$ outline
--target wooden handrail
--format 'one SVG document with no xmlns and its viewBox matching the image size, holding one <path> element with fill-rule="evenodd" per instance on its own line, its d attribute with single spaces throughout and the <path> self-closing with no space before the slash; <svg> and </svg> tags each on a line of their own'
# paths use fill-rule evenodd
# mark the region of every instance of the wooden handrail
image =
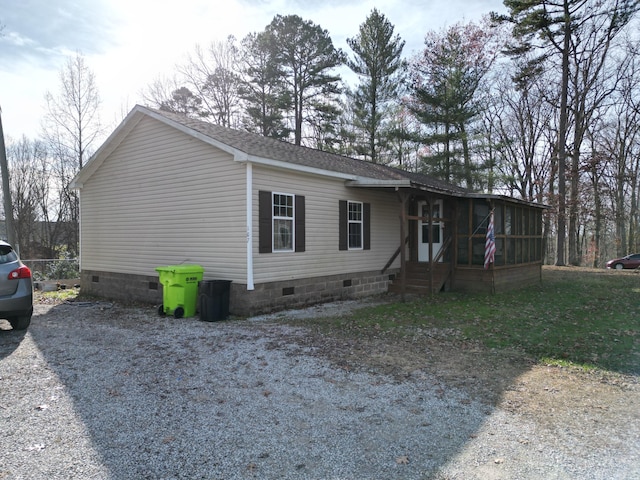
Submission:
<svg viewBox="0 0 640 480">
<path fill-rule="evenodd" d="M 445 252 L 449 247 L 452 242 L 452 238 L 451 236 L 446 239 L 441 248 L 438 254 L 434 260 L 433 263 L 437 263 L 443 257 Z"/>
<path fill-rule="evenodd" d="M 387 263 L 383 268 L 380 273 L 383 274 L 390 266 L 395 260 L 400 253 L 403 246 L 399 246 Z M 407 235 L 404 242 L 405 246 L 408 243 L 409 239 L 409 235 Z"/>
</svg>

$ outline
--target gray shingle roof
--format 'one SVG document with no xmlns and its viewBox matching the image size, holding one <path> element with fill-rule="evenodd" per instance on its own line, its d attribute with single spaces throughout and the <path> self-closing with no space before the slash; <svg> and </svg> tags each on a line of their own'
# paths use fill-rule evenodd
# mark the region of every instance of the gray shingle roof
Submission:
<svg viewBox="0 0 640 480">
<path fill-rule="evenodd" d="M 309 167 L 351 175 L 357 177 L 389 182 L 407 180 L 424 188 L 456 194 L 470 193 L 470 191 L 423 174 L 408 172 L 400 169 L 300 146 L 252 133 L 228 128 L 178 114 L 152 109 L 144 107 L 155 113 L 194 131 L 218 141 L 250 156 L 285 162 L 301 166 Z"/>
</svg>

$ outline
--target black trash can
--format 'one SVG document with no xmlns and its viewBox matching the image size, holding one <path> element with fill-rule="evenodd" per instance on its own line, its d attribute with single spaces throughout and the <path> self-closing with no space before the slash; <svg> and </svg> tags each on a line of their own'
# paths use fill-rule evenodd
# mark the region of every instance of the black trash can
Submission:
<svg viewBox="0 0 640 480">
<path fill-rule="evenodd" d="M 225 280 L 204 280 L 200 282 L 199 301 L 199 310 L 200 320 L 205 321 L 217 321 L 226 319 L 229 315 L 229 310 L 230 288 L 231 281 Z"/>
</svg>

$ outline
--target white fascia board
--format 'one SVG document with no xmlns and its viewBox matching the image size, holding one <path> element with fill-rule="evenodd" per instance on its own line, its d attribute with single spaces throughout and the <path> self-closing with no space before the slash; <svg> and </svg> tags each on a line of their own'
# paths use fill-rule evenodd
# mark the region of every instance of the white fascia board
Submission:
<svg viewBox="0 0 640 480">
<path fill-rule="evenodd" d="M 368 187 L 391 188 L 404 188 L 411 187 L 412 185 L 411 181 L 407 179 L 397 180 L 387 180 L 366 178 L 362 177 L 356 178 L 358 179 L 347 182 L 346 186 L 351 187 Z"/>
<path fill-rule="evenodd" d="M 352 180 L 356 177 L 354 175 L 341 172 L 337 172 L 329 170 L 296 164 L 288 162 L 258 157 L 247 154 L 245 158 L 235 157 L 235 160 L 240 162 L 249 161 L 256 164 L 285 169 L 298 172 L 306 173 L 347 180 Z"/>
</svg>

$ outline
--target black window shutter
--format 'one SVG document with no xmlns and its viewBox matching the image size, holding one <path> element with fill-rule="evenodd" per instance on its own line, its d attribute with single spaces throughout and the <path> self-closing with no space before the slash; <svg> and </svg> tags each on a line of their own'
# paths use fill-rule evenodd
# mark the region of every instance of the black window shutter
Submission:
<svg viewBox="0 0 640 480">
<path fill-rule="evenodd" d="M 368 203 L 363 203 L 363 250 L 370 250 L 370 221 L 371 205 Z"/>
<path fill-rule="evenodd" d="M 272 253 L 272 196 L 270 191 L 259 191 L 259 253 Z"/>
<path fill-rule="evenodd" d="M 305 252 L 305 197 L 297 195 L 295 197 L 295 252 Z"/>
<path fill-rule="evenodd" d="M 339 250 L 348 250 L 347 235 L 347 201 L 341 200 L 339 202 Z"/>
</svg>

